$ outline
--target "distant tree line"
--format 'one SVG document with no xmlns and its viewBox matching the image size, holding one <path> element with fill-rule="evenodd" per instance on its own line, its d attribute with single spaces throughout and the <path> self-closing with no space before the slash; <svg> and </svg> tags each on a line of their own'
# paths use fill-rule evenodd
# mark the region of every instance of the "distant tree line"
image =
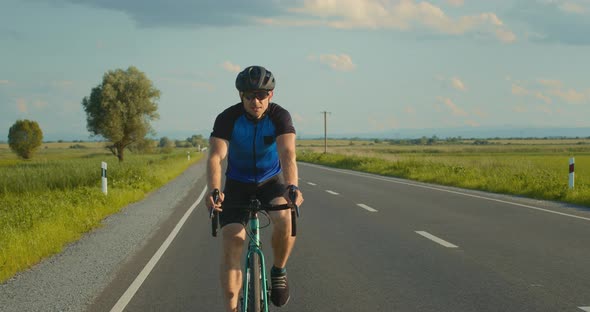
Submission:
<svg viewBox="0 0 590 312">
<path fill-rule="evenodd" d="M 503 137 L 483 138 L 464 138 L 460 136 L 456 137 L 439 138 L 435 134 L 431 137 L 423 136 L 419 138 L 392 139 L 384 138 L 375 138 L 371 139 L 354 137 L 352 138 L 328 138 L 331 140 L 350 140 L 349 145 L 353 145 L 355 141 L 370 142 L 374 144 L 409 145 L 424 145 L 447 144 L 470 144 L 477 145 L 498 144 L 491 141 L 528 140 L 577 140 L 590 139 L 590 136 L 586 137 L 524 137 L 526 138 L 517 137 L 501 138 Z M 317 138 L 313 140 L 323 140 L 323 138 Z"/>
</svg>

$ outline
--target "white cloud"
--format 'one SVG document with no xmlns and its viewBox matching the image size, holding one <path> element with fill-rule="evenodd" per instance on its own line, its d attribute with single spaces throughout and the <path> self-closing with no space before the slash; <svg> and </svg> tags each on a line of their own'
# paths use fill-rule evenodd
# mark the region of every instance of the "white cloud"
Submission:
<svg viewBox="0 0 590 312">
<path fill-rule="evenodd" d="M 569 103 L 581 103 L 590 100 L 590 94 L 584 93 L 571 88 L 567 89 L 564 85 L 564 83 L 558 80 L 544 79 L 538 79 L 537 82 L 548 90 L 546 92 Z"/>
<path fill-rule="evenodd" d="M 406 106 L 404 109 L 404 111 L 408 114 L 416 114 L 416 111 L 414 107 L 410 106 Z"/>
<path fill-rule="evenodd" d="M 467 120 L 466 119 L 465 124 L 470 126 L 473 127 L 479 127 L 480 125 L 479 123 L 473 120 Z"/>
<path fill-rule="evenodd" d="M 538 79 L 537 82 L 539 84 L 544 88 L 545 88 L 544 92 L 548 94 L 561 99 L 567 102 L 577 104 L 585 102 L 590 101 L 590 93 L 586 92 L 578 91 L 572 88 L 567 88 L 563 82 L 559 80 L 547 79 Z M 539 98 L 542 96 L 544 99 L 550 97 L 541 92 L 536 92 L 535 95 Z"/>
<path fill-rule="evenodd" d="M 501 41 L 505 43 L 511 43 L 516 41 L 517 39 L 516 35 L 512 32 L 509 30 L 502 28 L 497 28 L 495 32 L 496 37 Z"/>
<path fill-rule="evenodd" d="M 529 94 L 530 93 L 528 90 L 521 86 L 513 83 L 512 86 L 512 93 L 515 95 L 525 96 Z"/>
<path fill-rule="evenodd" d="M 434 77 L 436 80 L 444 82 L 445 86 L 449 85 L 453 88 L 460 91 L 466 91 L 467 89 L 464 82 L 460 79 L 461 78 L 455 77 L 447 78 L 441 75 L 438 75 Z"/>
<path fill-rule="evenodd" d="M 337 54 L 323 54 L 318 57 L 314 55 L 308 56 L 308 60 L 313 61 L 318 61 L 323 64 L 328 66 L 332 69 L 339 71 L 350 71 L 355 70 L 356 66 L 353 62 L 351 57 L 346 54 L 335 55 Z"/>
<path fill-rule="evenodd" d="M 590 1 L 586 0 L 519 0 L 517 1 L 511 1 L 515 4 L 505 13 L 513 19 L 518 20 L 519 24 L 525 26 L 523 29 L 523 37 L 530 41 L 545 42 L 554 42 L 575 45 L 586 45 L 590 44 L 590 36 L 585 35 L 590 31 L 589 15 L 590 17 Z"/>
<path fill-rule="evenodd" d="M 559 9 L 567 13 L 578 14 L 585 14 L 588 12 L 588 8 L 583 6 L 582 4 L 577 3 L 569 1 L 567 1 L 558 5 Z"/>
<path fill-rule="evenodd" d="M 451 79 L 451 83 L 453 87 L 454 88 L 461 91 L 466 91 L 466 89 L 465 85 L 459 78 L 455 77 L 454 77 L 452 78 Z"/>
<path fill-rule="evenodd" d="M 542 100 L 547 104 L 551 104 L 555 98 L 560 99 L 569 103 L 578 104 L 590 101 L 590 92 L 578 91 L 572 88 L 565 87 L 564 83 L 558 80 L 546 79 L 538 79 L 536 82 L 543 90 L 530 90 L 520 85 L 513 83 L 512 86 L 512 94 L 520 96 L 530 96 Z"/>
<path fill-rule="evenodd" d="M 22 98 L 18 98 L 17 101 L 17 110 L 22 113 L 28 113 L 28 110 L 26 100 Z"/>
<path fill-rule="evenodd" d="M 523 96 L 529 96 L 534 97 L 543 101 L 548 104 L 552 104 L 552 99 L 541 91 L 536 91 L 530 90 L 522 86 L 515 83 L 513 83 L 512 86 L 512 92 L 514 95 Z"/>
<path fill-rule="evenodd" d="M 532 93 L 534 97 L 543 101 L 548 104 L 551 104 L 553 101 L 550 97 L 539 91 L 536 91 Z"/>
<path fill-rule="evenodd" d="M 560 88 L 564 85 L 563 84 L 562 82 L 558 80 L 544 79 L 537 79 L 538 83 L 544 86 L 552 88 Z"/>
<path fill-rule="evenodd" d="M 446 107 L 450 109 L 453 115 L 458 116 L 468 116 L 468 113 L 466 112 L 455 104 L 452 100 L 448 98 L 438 97 L 438 100 L 442 102 Z"/>
<path fill-rule="evenodd" d="M 453 6 L 459 7 L 464 5 L 464 0 L 447 0 L 447 3 Z"/>
<path fill-rule="evenodd" d="M 571 103 L 581 103 L 586 101 L 590 98 L 587 94 L 580 92 L 579 92 L 573 89 L 564 90 L 560 89 L 557 89 L 549 91 L 551 94 L 564 100 Z"/>
<path fill-rule="evenodd" d="M 338 28 L 346 28 L 395 29 L 405 31 L 417 28 L 425 28 L 438 33 L 453 35 L 460 35 L 472 32 L 486 32 L 495 36 L 503 42 L 512 42 L 516 40 L 516 36 L 508 29 L 495 13 L 488 12 L 455 18 L 450 17 L 440 8 L 428 2 L 417 2 L 413 0 L 342 0 L 338 1 L 330 0 L 305 0 L 302 7 L 289 9 L 293 12 L 321 19 L 320 23 L 329 27 Z M 458 3 L 463 1 L 450 1 Z"/>
<path fill-rule="evenodd" d="M 241 69 L 239 65 L 236 65 L 232 63 L 229 61 L 225 61 L 222 65 L 222 66 L 226 71 L 234 73 L 239 73 Z"/>
</svg>

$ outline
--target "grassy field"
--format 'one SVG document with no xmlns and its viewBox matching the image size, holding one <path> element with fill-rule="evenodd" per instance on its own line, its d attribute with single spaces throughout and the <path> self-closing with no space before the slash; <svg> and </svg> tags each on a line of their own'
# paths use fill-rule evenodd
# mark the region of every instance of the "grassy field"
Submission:
<svg viewBox="0 0 590 312">
<path fill-rule="evenodd" d="M 19 160 L 5 144 L 0 144 L 0 283 L 48 256 L 60 252 L 65 245 L 80 238 L 83 234 L 99 226 L 102 219 L 130 203 L 144 198 L 146 194 L 171 180 L 204 155 L 192 151 L 191 161 L 187 160 L 186 149 L 176 149 L 170 154 L 135 155 L 129 152 L 122 164 L 100 143 L 45 143 L 31 161 Z M 472 140 L 462 140 L 452 143 L 424 145 L 395 144 L 380 140 L 329 140 L 328 153 L 324 154 L 324 140 L 298 140 L 298 160 L 331 166 L 439 184 L 578 204 L 590 207 L 590 139 L 568 139 L 564 140 L 488 140 L 484 142 Z M 106 197 L 100 189 L 100 164 L 103 160 L 108 162 L 109 193 Z M 568 188 L 568 166 L 570 157 L 576 157 L 576 177 L 574 190 Z"/>
<path fill-rule="evenodd" d="M 590 207 L 590 139 L 565 139 L 563 140 L 489 140 L 487 144 L 481 145 L 472 140 L 468 140 L 452 144 L 414 145 L 393 145 L 385 142 L 340 140 L 330 141 L 327 154 L 324 154 L 324 140 L 298 140 L 298 160 L 331 166 L 439 184 L 499 193 L 519 195 L 533 198 L 566 202 Z M 575 157 L 575 188 L 570 190 L 568 183 L 570 157 Z"/>
<path fill-rule="evenodd" d="M 142 199 L 150 192 L 163 185 L 181 173 L 193 163 L 202 158 L 203 154 L 192 151 L 191 161 L 187 159 L 187 149 L 176 149 L 168 154 L 134 155 L 128 151 L 125 161 L 121 163 L 105 148 L 103 143 L 49 143 L 44 145 L 31 161 L 21 160 L 11 153 L 6 145 L 0 144 L 0 282 L 29 267 L 44 258 L 61 251 L 65 245 L 80 238 L 85 233 L 99 226 L 105 217 L 118 211 L 128 204 Z M 101 192 L 101 161 L 108 162 L 108 197 Z M 86 147 L 69 148 L 74 144 L 82 145 Z"/>
</svg>

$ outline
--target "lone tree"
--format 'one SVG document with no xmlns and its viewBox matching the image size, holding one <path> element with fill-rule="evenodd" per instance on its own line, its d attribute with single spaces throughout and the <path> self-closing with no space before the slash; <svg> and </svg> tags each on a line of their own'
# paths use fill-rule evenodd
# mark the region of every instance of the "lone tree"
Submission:
<svg viewBox="0 0 590 312">
<path fill-rule="evenodd" d="M 30 159 L 40 146 L 41 146 L 43 138 L 43 134 L 41 129 L 36 121 L 26 120 L 17 120 L 13 126 L 9 130 L 8 139 L 11 150 L 24 159 Z"/>
<path fill-rule="evenodd" d="M 148 133 L 155 134 L 150 122 L 159 118 L 156 101 L 160 96 L 160 91 L 156 89 L 146 75 L 135 67 L 131 66 L 126 70 L 119 69 L 105 73 L 102 83 L 92 89 L 90 96 L 83 99 L 82 104 L 87 115 L 87 129 L 95 135 L 100 135 L 113 143 L 109 148 L 114 155 L 118 157 L 119 161 L 124 161 L 124 149 L 133 143 L 144 139 Z"/>
</svg>

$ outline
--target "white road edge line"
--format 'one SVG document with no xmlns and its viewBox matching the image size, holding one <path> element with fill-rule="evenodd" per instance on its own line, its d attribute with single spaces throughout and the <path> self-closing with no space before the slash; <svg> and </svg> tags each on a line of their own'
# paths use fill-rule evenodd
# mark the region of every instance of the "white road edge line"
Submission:
<svg viewBox="0 0 590 312">
<path fill-rule="evenodd" d="M 339 195 L 339 193 L 329 190 L 326 190 L 327 193 L 334 195 Z"/>
<path fill-rule="evenodd" d="M 425 237 L 445 247 L 450 248 L 457 248 L 459 247 L 455 245 L 442 239 L 435 236 L 427 232 L 423 231 L 415 231 L 416 233 Z"/>
<path fill-rule="evenodd" d="M 142 284 L 165 252 L 176 236 L 190 215 L 203 198 L 208 187 L 205 187 L 196 201 L 187 211 L 154 255 L 146 265 L 126 291 L 120 298 L 110 311 L 111 312 L 122 312 L 131 300 Z"/>
<path fill-rule="evenodd" d="M 312 186 L 315 186 L 318 185 L 312 182 L 308 182 L 306 183 Z"/>
<path fill-rule="evenodd" d="M 375 212 L 379 211 L 375 209 L 364 204 L 357 204 L 357 206 L 358 206 L 369 211 L 370 212 Z"/>
<path fill-rule="evenodd" d="M 590 312 L 590 306 L 585 306 L 587 307 L 580 307 L 578 308 L 584 311 L 589 312 Z"/>
<path fill-rule="evenodd" d="M 493 201 L 512 205 L 545 212 L 564 216 L 583 220 L 590 221 L 590 218 L 564 213 L 532 206 L 503 200 L 497 199 L 476 195 L 434 187 L 412 183 L 400 181 L 392 180 L 395 178 L 383 178 L 371 175 L 367 173 L 366 174 L 347 172 L 347 171 L 324 167 L 316 165 L 308 164 L 306 163 L 305 165 L 331 171 L 368 178 L 401 184 L 418 187 L 456 194 L 465 196 Z"/>
</svg>

